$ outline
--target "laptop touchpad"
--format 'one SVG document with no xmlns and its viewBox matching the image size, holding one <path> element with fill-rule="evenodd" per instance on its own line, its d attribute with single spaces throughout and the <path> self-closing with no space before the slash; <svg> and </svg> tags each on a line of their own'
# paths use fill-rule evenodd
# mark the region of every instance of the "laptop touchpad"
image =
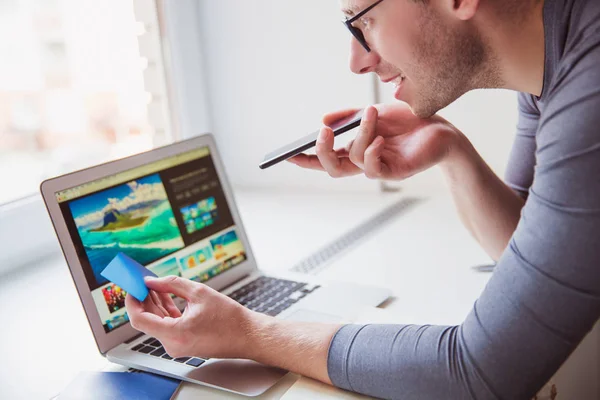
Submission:
<svg viewBox="0 0 600 400">
<path fill-rule="evenodd" d="M 299 309 L 282 318 L 284 319 L 296 321 L 332 323 L 336 322 L 340 323 L 345 321 L 339 316 L 313 311 L 311 310 Z"/>
</svg>

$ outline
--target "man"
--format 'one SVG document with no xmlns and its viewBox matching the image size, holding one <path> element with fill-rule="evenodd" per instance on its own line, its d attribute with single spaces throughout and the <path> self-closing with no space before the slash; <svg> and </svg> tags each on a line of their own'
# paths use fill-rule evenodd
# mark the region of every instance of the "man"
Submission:
<svg viewBox="0 0 600 400">
<path fill-rule="evenodd" d="M 280 367 L 348 389 L 379 397 L 410 399 L 529 399 L 546 383 L 600 317 L 600 101 L 600 2 L 593 0 L 341 0 L 353 35 L 350 65 L 354 73 L 374 73 L 397 86 L 396 98 L 406 103 L 368 108 L 356 139 L 345 149 L 334 151 L 332 129 L 322 128 L 315 156 L 300 155 L 292 161 L 301 167 L 324 170 L 334 177 L 363 173 L 369 178 L 403 179 L 436 165 L 444 171 L 462 221 L 497 263 L 497 269 L 467 319 L 460 326 L 408 326 L 398 325 L 342 326 L 281 321 L 252 312 L 205 286 L 173 277 L 148 281 L 153 296 L 142 304 L 127 296 L 127 306 L 133 326 L 160 339 L 171 356 L 241 357 Z M 492 87 L 519 90 L 520 121 L 505 183 L 494 174 L 459 130 L 434 114 L 469 90 Z M 173 306 L 167 292 L 189 299 L 183 315 Z M 326 116 L 325 124 L 350 112 L 345 111 Z"/>
</svg>

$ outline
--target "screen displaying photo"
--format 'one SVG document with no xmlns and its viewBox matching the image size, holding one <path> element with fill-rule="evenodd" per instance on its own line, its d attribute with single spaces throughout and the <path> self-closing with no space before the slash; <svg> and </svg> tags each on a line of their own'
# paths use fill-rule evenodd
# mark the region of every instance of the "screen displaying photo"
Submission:
<svg viewBox="0 0 600 400">
<path fill-rule="evenodd" d="M 99 275 L 118 253 L 122 252 L 161 277 L 173 275 L 204 282 L 246 260 L 244 246 L 237 236 L 234 221 L 209 150 L 205 147 L 140 166 L 55 193 L 62 211 L 99 316 L 106 333 L 129 322 L 124 303 L 127 292 Z"/>
</svg>

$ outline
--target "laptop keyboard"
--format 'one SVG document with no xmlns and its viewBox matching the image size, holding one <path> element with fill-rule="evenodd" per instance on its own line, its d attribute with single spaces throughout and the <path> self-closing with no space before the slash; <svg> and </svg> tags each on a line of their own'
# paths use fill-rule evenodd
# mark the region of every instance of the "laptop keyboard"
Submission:
<svg viewBox="0 0 600 400">
<path fill-rule="evenodd" d="M 183 357 L 174 359 L 168 355 L 162 345 L 157 339 L 153 338 L 149 338 L 142 343 L 135 345 L 131 350 L 150 355 L 158 358 L 162 358 L 168 360 L 172 360 L 176 362 L 188 365 L 192 367 L 198 367 L 202 365 L 207 359 L 200 358 L 196 357 Z"/>
<path fill-rule="evenodd" d="M 320 287 L 316 285 L 263 276 L 253 281 L 239 289 L 229 295 L 232 299 L 252 310 L 272 316 L 277 315 Z"/>
<path fill-rule="evenodd" d="M 252 310 L 272 316 L 277 315 L 320 287 L 319 285 L 310 284 L 269 277 L 260 277 L 237 290 L 229 295 L 234 300 Z M 185 364 L 191 367 L 200 367 L 207 359 L 196 357 L 189 357 L 173 358 L 168 355 L 160 342 L 154 338 L 148 338 L 147 340 L 134 346 L 131 350 L 156 357 L 180 363 Z"/>
</svg>

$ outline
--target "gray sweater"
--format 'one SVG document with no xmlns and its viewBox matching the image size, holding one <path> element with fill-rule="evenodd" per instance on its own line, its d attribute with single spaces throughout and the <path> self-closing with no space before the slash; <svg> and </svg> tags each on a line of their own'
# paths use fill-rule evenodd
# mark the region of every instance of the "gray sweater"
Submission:
<svg viewBox="0 0 600 400">
<path fill-rule="evenodd" d="M 329 350 L 328 369 L 331 380 L 338 387 L 378 397 L 400 399 L 530 399 L 552 376 L 600 317 L 600 0 L 546 0 L 544 15 L 546 55 L 543 92 L 540 98 L 519 93 L 520 119 L 505 181 L 527 200 L 519 224 L 492 277 L 467 318 L 460 326 L 348 325 L 341 328 L 334 337 Z"/>
</svg>

